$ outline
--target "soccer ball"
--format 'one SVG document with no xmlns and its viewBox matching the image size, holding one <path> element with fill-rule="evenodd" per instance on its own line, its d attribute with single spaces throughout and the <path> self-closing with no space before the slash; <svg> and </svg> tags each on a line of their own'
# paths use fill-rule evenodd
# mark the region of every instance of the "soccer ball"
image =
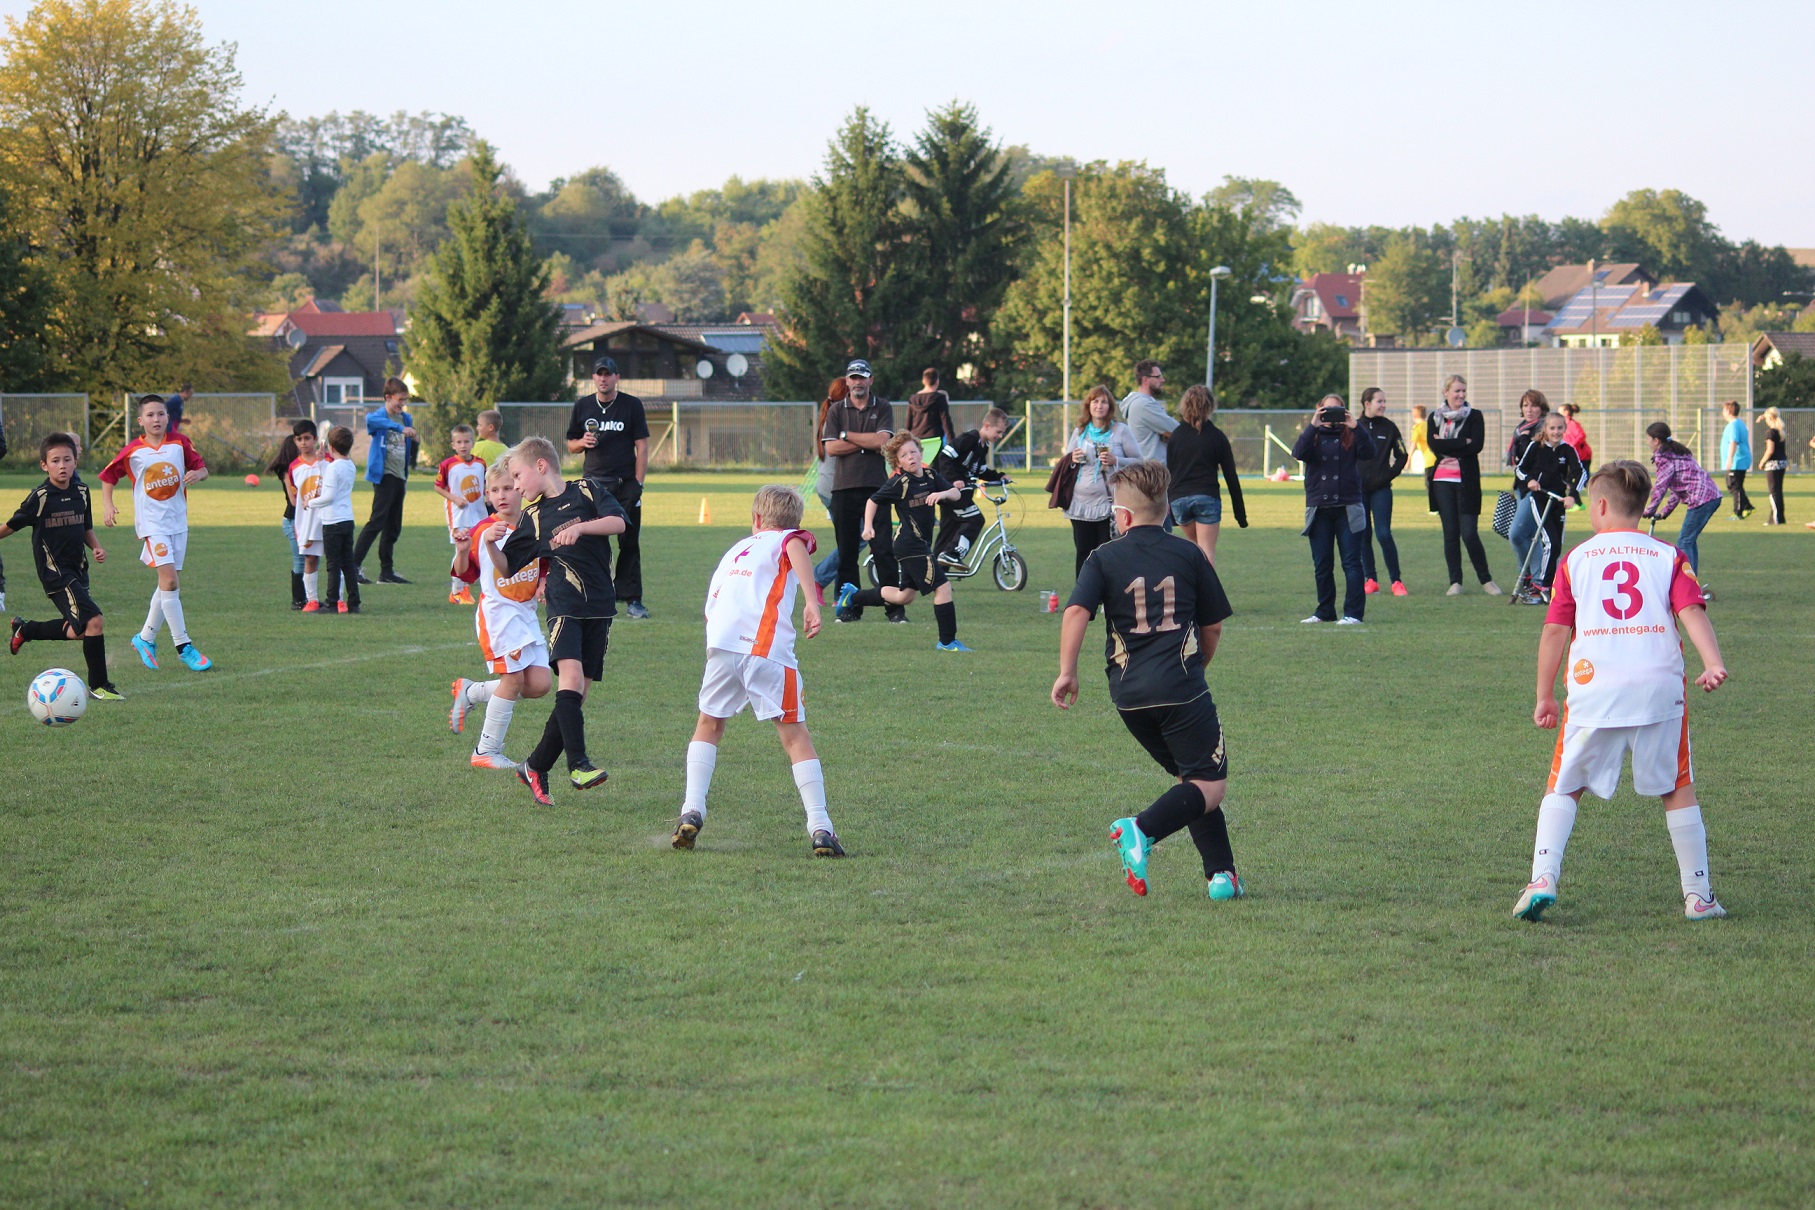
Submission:
<svg viewBox="0 0 1815 1210">
<path fill-rule="evenodd" d="M 30 683 L 25 701 L 34 718 L 48 726 L 61 726 L 77 722 L 85 712 L 89 698 L 87 687 L 78 675 L 68 669 L 54 668 L 42 672 Z"/>
</svg>

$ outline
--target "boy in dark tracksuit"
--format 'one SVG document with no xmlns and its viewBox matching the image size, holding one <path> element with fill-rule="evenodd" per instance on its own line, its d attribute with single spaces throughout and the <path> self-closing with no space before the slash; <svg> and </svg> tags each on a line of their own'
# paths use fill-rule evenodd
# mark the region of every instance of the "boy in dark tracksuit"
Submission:
<svg viewBox="0 0 1815 1210">
<path fill-rule="evenodd" d="M 991 446 L 1002 439 L 1008 427 L 1008 415 L 1000 409 L 991 407 L 978 429 L 968 431 L 943 447 L 933 463 L 933 470 L 963 489 L 957 502 L 942 503 L 940 507 L 941 524 L 934 548 L 938 562 L 948 565 L 962 565 L 972 543 L 983 528 L 982 512 L 973 502 L 976 482 L 999 482 L 1007 476 L 988 464 Z"/>
</svg>

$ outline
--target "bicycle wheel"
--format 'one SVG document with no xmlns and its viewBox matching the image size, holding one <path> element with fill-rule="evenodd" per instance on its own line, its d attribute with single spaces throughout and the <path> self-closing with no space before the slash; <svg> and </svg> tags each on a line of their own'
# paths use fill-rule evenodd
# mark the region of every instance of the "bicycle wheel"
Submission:
<svg viewBox="0 0 1815 1210">
<path fill-rule="evenodd" d="M 871 587 L 881 587 L 881 583 L 873 553 L 866 551 L 864 562 L 864 570 Z"/>
<path fill-rule="evenodd" d="M 1028 569 L 1024 559 L 1018 552 L 998 550 L 995 555 L 992 568 L 993 577 L 998 588 L 1003 591 L 1013 592 L 1022 590 L 1026 585 L 1028 577 Z"/>
</svg>

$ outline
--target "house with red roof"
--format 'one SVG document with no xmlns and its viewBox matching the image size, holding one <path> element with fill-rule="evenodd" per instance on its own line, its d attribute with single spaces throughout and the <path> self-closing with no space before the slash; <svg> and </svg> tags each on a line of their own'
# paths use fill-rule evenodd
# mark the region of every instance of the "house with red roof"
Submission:
<svg viewBox="0 0 1815 1210">
<path fill-rule="evenodd" d="M 332 303 L 312 300 L 290 312 L 260 313 L 248 335 L 290 352 L 289 367 L 292 385 L 288 415 L 313 416 L 316 407 L 374 403 L 380 399 L 385 378 L 402 370 L 399 317 L 392 311 L 345 312 Z"/>
<path fill-rule="evenodd" d="M 1315 273 L 1302 281 L 1293 293 L 1294 326 L 1303 331 L 1327 330 L 1347 340 L 1358 340 L 1364 333 L 1362 310 L 1362 284 L 1366 274 L 1362 272 Z"/>
</svg>

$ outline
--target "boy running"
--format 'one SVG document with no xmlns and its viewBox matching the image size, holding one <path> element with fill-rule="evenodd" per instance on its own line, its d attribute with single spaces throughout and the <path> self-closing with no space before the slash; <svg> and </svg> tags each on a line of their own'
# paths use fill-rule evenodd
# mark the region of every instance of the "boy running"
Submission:
<svg viewBox="0 0 1815 1210">
<path fill-rule="evenodd" d="M 321 514 L 310 506 L 318 495 L 321 485 L 320 461 L 317 455 L 317 434 L 312 421 L 308 430 L 303 432 L 300 421 L 293 438 L 298 454 L 286 470 L 287 486 L 296 509 L 293 525 L 297 550 L 304 562 L 302 577 L 305 600 L 303 612 L 320 612 L 319 566 L 322 549 L 322 529 Z"/>
<path fill-rule="evenodd" d="M 827 811 L 823 771 L 804 720 L 803 688 L 794 648 L 793 606 L 798 587 L 813 582 L 813 535 L 799 528 L 805 503 L 797 490 L 772 484 L 758 490 L 753 502 L 752 535 L 739 541 L 723 557 L 710 582 L 705 606 L 707 663 L 699 698 L 699 717 L 687 752 L 685 798 L 671 843 L 675 849 L 692 849 L 707 815 L 706 800 L 726 722 L 749 706 L 758 719 L 773 719 L 806 812 L 806 826 L 814 856 L 845 856 Z M 818 605 L 809 595 L 803 606 L 802 631 L 809 639 L 818 633 L 821 622 Z"/>
<path fill-rule="evenodd" d="M 467 558 L 471 529 L 488 515 L 486 501 L 487 463 L 474 455 L 474 433 L 472 427 L 462 424 L 451 429 L 450 440 L 452 455 L 439 465 L 433 485 L 434 491 L 444 499 L 444 509 L 451 542 L 454 546 L 456 564 Z M 474 604 L 467 582 L 457 575 L 450 579 L 449 603 L 469 606 Z"/>
<path fill-rule="evenodd" d="M 989 465 L 990 450 L 1007 432 L 1009 417 L 1002 409 L 990 407 L 979 428 L 959 435 L 954 442 L 945 446 L 935 460 L 934 469 L 962 490 L 958 501 L 940 505 L 941 524 L 935 547 L 939 563 L 961 567 L 972 543 L 984 527 L 982 512 L 974 503 L 975 486 L 980 482 L 1000 482 L 1006 478 L 1003 472 Z"/>
<path fill-rule="evenodd" d="M 864 606 L 906 606 L 921 593 L 932 592 L 938 633 L 936 650 L 969 653 L 972 649 L 957 640 L 953 591 L 945 574 L 932 555 L 935 503 L 958 500 L 963 492 L 923 464 L 920 440 L 907 432 L 895 434 L 882 449 L 894 474 L 866 501 L 862 540 L 874 540 L 878 505 L 895 507 L 900 523 L 893 536 L 893 550 L 899 569 L 899 585 L 861 590 L 854 584 L 842 584 L 837 599 L 838 610 Z"/>
<path fill-rule="evenodd" d="M 481 593 L 474 619 L 482 659 L 499 679 L 478 683 L 462 677 L 453 681 L 450 726 L 455 733 L 462 733 L 468 708 L 485 702 L 485 722 L 469 763 L 476 768 L 515 770 L 518 765 L 503 755 L 505 739 L 518 699 L 545 697 L 551 685 L 548 652 L 536 614 L 536 602 L 547 565 L 540 560 L 510 577 L 500 576 L 490 558 L 473 558 L 470 548 L 458 548 L 451 573 L 464 584 L 479 582 Z M 495 512 L 473 526 L 473 542 L 484 542 L 486 530 L 495 528 L 506 536 L 518 524 L 522 499 L 508 466 L 500 463 L 486 471 L 487 496 Z"/>
<path fill-rule="evenodd" d="M 1704 668 L 1694 683 L 1711 693 L 1728 677 L 1694 572 L 1683 551 L 1637 528 L 1652 487 L 1649 474 L 1639 463 L 1618 459 L 1596 470 L 1589 482 L 1589 519 L 1595 535 L 1568 553 L 1556 584 L 1539 644 L 1534 724 L 1545 729 L 1560 728 L 1546 791 L 1540 806 L 1531 879 L 1515 905 L 1514 916 L 1535 922 L 1556 899 L 1562 859 L 1584 790 L 1609 800 L 1617 788 L 1626 753 L 1632 754 L 1633 785 L 1638 794 L 1660 796 L 1677 861 L 1686 919 L 1701 920 L 1725 916 L 1710 887 L 1705 829 L 1694 784 L 1685 704 L 1687 684 L 1678 624 L 1696 648 Z M 1567 654 L 1567 704 L 1560 716 L 1554 688 Z"/>
<path fill-rule="evenodd" d="M 10 652 L 16 655 L 25 642 L 35 640 L 81 640 L 86 661 L 90 696 L 100 700 L 124 700 L 107 673 L 102 612 L 89 593 L 86 552 L 92 550 L 96 564 L 106 557 L 94 534 L 90 490 L 76 478 L 77 446 L 73 435 L 55 431 L 40 442 L 40 464 L 46 475 L 45 481 L 29 493 L 9 522 L 0 526 L 0 539 L 30 526 L 34 561 L 41 585 L 62 616 L 60 621 L 31 622 L 16 616 L 11 621 Z"/>
<path fill-rule="evenodd" d="M 156 639 L 160 624 L 168 624 L 179 658 L 192 672 L 211 669 L 214 662 L 195 648 L 188 634 L 179 593 L 179 575 L 184 563 L 188 531 L 186 488 L 208 478 L 208 468 L 185 436 L 167 431 L 168 415 L 162 397 L 147 394 L 138 401 L 138 416 L 143 435 L 130 441 L 99 474 L 103 485 L 103 525 L 115 526 L 118 510 L 112 499 L 116 482 L 129 477 L 133 485 L 135 534 L 142 540 L 141 562 L 155 571 L 157 582 L 144 627 L 130 640 L 146 668 L 158 670 Z"/>
<path fill-rule="evenodd" d="M 1063 710 L 1079 698 L 1078 658 L 1089 624 L 1100 607 L 1106 613 L 1106 669 L 1112 699 L 1130 733 L 1178 783 L 1137 816 L 1118 819 L 1110 827 L 1129 887 L 1138 895 L 1146 895 L 1148 859 L 1154 844 L 1187 827 L 1201 855 L 1211 901 L 1241 898 L 1246 891 L 1236 872 L 1223 811 L 1227 774 L 1225 740 L 1204 672 L 1216 650 L 1223 622 L 1232 613 L 1216 573 L 1197 544 L 1163 532 L 1170 481 L 1165 465 L 1149 461 L 1124 466 L 1109 478 L 1121 537 L 1098 547 L 1084 562 L 1062 620 L 1059 674 L 1050 697 Z"/>
<path fill-rule="evenodd" d="M 495 527 L 487 527 L 483 546 L 496 571 L 507 580 L 537 560 L 546 559 L 549 567 L 546 595 L 550 653 L 556 663 L 557 697 L 541 740 L 516 772 L 540 805 L 552 806 L 546 779 L 556 759 L 565 753 L 571 785 L 582 790 L 601 785 L 609 775 L 588 761 L 582 707 L 590 683 L 600 680 L 615 610 L 610 536 L 626 531 L 626 515 L 611 494 L 585 478 L 571 483 L 561 479 L 559 453 L 547 438 L 530 436 L 507 454 L 515 485 L 524 498 L 518 526 L 506 537 Z"/>
</svg>

